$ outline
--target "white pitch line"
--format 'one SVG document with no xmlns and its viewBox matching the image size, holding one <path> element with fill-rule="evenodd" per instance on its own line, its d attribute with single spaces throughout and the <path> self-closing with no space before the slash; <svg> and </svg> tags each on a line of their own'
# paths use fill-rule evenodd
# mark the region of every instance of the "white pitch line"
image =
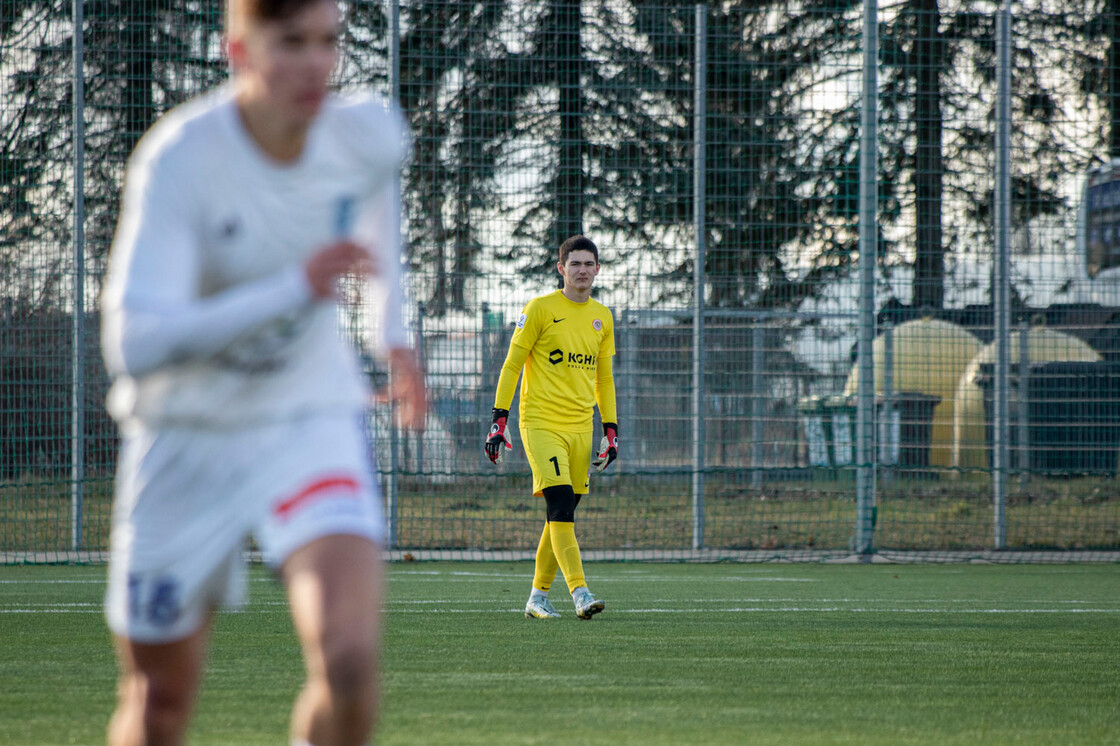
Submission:
<svg viewBox="0 0 1120 746">
<path fill-rule="evenodd" d="M 390 569 L 389 576 L 433 576 L 441 578 L 456 577 L 488 578 L 499 579 L 524 578 L 528 576 L 527 572 L 515 574 L 509 573 L 495 573 L 460 571 L 449 571 L 433 570 L 429 571 L 415 570 L 400 570 Z"/>
<path fill-rule="evenodd" d="M 32 579 L 20 580 L 10 579 L 0 580 L 0 584 L 5 585 L 50 585 L 73 584 L 104 584 L 106 581 L 104 577 L 99 579 L 79 580 L 43 579 Z"/>
<path fill-rule="evenodd" d="M 671 609 L 667 608 L 627 609 L 612 608 L 608 611 L 613 614 L 670 614 L 755 613 L 874 613 L 933 614 L 1085 614 L 1089 613 L 1116 614 L 1120 613 L 1120 609 L 936 609 L 910 609 L 890 608 L 884 609 L 828 607 L 731 607 L 727 608 L 695 608 Z M 400 609 L 396 613 L 430 614 L 441 614 L 445 613 L 466 614 L 520 613 L 524 610 L 520 608 L 498 609 L 488 608 L 484 609 Z"/>
<path fill-rule="evenodd" d="M 880 608 L 810 607 L 737 607 L 709 608 L 673 609 L 668 608 L 628 609 L 611 609 L 616 613 L 663 613 L 667 614 L 688 613 L 694 614 L 703 613 L 880 613 L 924 614 L 1017 614 L 1102 613 L 1107 614 L 1120 613 L 1120 608 L 1033 609 L 958 609 L 936 608 Z"/>
<path fill-rule="evenodd" d="M 816 583 L 822 581 L 812 578 L 754 577 L 729 576 L 725 577 L 705 577 L 698 581 L 696 578 L 659 576 L 632 576 L 621 578 L 608 576 L 596 578 L 595 583 L 632 583 L 638 580 L 645 582 L 743 582 Z M 481 579 L 506 580 L 514 579 L 519 580 L 531 579 L 531 573 L 519 574 L 506 574 L 424 571 L 419 572 L 390 570 L 389 579 L 403 580 L 406 576 L 409 581 L 416 582 L 444 581 L 458 577 L 469 577 L 473 580 Z"/>
<path fill-rule="evenodd" d="M 727 599 L 665 597 L 643 599 L 647 603 L 688 603 L 695 604 L 732 602 L 754 604 L 794 603 L 812 601 L 822 604 L 873 604 L 881 599 L 855 598 L 800 598 L 786 597 L 780 598 L 752 597 Z M 1055 605 L 1059 604 L 1082 605 L 1108 603 L 1107 601 L 1095 601 L 1048 599 L 1028 599 L 1012 600 L 1004 599 L 1006 603 L 1026 606 L 1037 605 Z M 952 599 L 932 598 L 926 599 L 916 598 L 906 600 L 910 603 L 921 604 L 935 604 L 940 603 L 962 605 L 990 602 L 990 599 Z"/>
<path fill-rule="evenodd" d="M 76 607 L 103 607 L 103 602 L 48 602 L 41 603 L 29 602 L 25 602 L 22 607 L 33 608 L 41 608 L 50 609 Z M 0 609 L 4 608 L 2 605 Z"/>
<path fill-rule="evenodd" d="M 974 609 L 926 608 L 879 608 L 826 606 L 822 607 L 805 606 L 779 607 L 746 606 L 717 608 L 707 607 L 683 608 L 611 608 L 611 614 L 701 614 L 727 613 L 734 614 L 757 613 L 822 613 L 933 614 L 1120 614 L 1120 608 L 1086 608 L 1064 609 L 1047 608 L 1033 609 L 1008 609 L 996 608 Z M 42 607 L 0 607 L 0 614 L 100 614 L 100 604 L 81 605 Z M 522 613 L 522 608 L 495 609 L 491 607 L 481 608 L 439 609 L 407 608 L 392 610 L 398 613 L 429 614 L 469 614 Z M 253 603 L 253 607 L 287 605 L 283 602 Z M 243 613 L 254 611 L 251 607 L 238 610 Z M 82 605 L 89 608 L 74 608 Z"/>
<path fill-rule="evenodd" d="M 0 615 L 5 614 L 98 614 L 102 613 L 100 609 L 72 609 L 50 608 L 46 609 L 40 608 L 31 609 L 23 608 L 14 608 L 10 609 L 0 608 Z"/>
</svg>

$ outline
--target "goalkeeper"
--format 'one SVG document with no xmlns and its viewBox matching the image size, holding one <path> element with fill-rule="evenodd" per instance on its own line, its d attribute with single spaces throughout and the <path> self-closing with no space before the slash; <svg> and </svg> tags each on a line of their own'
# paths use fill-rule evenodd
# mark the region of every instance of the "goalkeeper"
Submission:
<svg viewBox="0 0 1120 746">
<path fill-rule="evenodd" d="M 600 269 L 597 245 L 585 236 L 572 236 L 560 246 L 557 269 L 563 279 L 563 288 L 531 300 L 520 315 L 499 379 L 490 432 L 484 448 L 491 461 L 497 464 L 512 446 L 506 432 L 508 412 L 521 371 L 520 431 L 533 476 L 533 495 L 544 497 L 547 516 L 536 554 L 535 575 L 525 613 L 528 618 L 548 619 L 560 617 L 547 596 L 558 569 L 562 570 L 579 619 L 587 619 L 604 610 L 604 602 L 588 590 L 574 529 L 574 514 L 581 497 L 588 492 L 590 466 L 601 472 L 617 458 L 617 417 L 611 358 L 615 353 L 613 317 L 605 306 L 591 298 L 591 287 Z M 592 463 L 593 409 L 598 404 L 605 434 Z"/>
</svg>

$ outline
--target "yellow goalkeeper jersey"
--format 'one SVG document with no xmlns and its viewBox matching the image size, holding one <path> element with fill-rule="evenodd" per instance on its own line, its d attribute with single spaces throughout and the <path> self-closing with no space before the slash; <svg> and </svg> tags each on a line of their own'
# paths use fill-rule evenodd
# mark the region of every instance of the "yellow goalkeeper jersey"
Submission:
<svg viewBox="0 0 1120 746">
<path fill-rule="evenodd" d="M 527 304 L 518 320 L 512 339 L 506 367 L 523 356 L 517 348 L 527 352 L 521 384 L 520 423 L 523 427 L 582 433 L 592 428 L 593 409 L 598 399 L 603 420 L 617 422 L 611 362 L 615 349 L 613 316 L 606 306 L 592 299 L 580 304 L 569 300 L 560 289 L 552 293 L 535 298 Z M 509 408 L 517 371 L 503 369 L 502 378 L 509 382 L 508 401 L 500 381 L 496 406 Z"/>
</svg>

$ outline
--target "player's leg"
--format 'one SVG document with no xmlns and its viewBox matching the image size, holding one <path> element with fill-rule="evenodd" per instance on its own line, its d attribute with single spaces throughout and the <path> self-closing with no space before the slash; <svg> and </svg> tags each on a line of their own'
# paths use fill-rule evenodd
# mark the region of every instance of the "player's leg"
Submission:
<svg viewBox="0 0 1120 746">
<path fill-rule="evenodd" d="M 563 479 L 562 474 L 566 473 L 566 461 L 560 461 L 566 450 L 558 434 L 545 431 L 522 428 L 522 443 L 533 474 L 533 495 L 541 496 L 545 488 Z M 534 577 L 525 610 L 526 617 L 546 619 L 560 616 L 548 599 L 548 594 L 560 566 L 553 550 L 550 525 L 546 518 L 535 557 Z"/>
<path fill-rule="evenodd" d="M 588 590 L 583 568 L 580 550 L 575 534 L 574 512 L 578 500 L 570 484 L 545 487 L 544 492 L 549 519 L 549 526 L 553 550 L 571 593 L 578 617 L 586 620 L 603 610 L 605 606 L 601 599 L 594 597 Z"/>
<path fill-rule="evenodd" d="M 282 565 L 282 574 L 290 602 L 293 620 L 303 649 L 307 679 L 294 707 L 292 717 L 292 734 L 294 741 L 321 746 L 358 746 L 365 742 L 375 723 L 378 697 L 377 678 L 383 574 L 379 545 L 364 536 L 334 535 L 320 538 L 294 551 Z"/>
<path fill-rule="evenodd" d="M 544 493 L 552 546 L 556 559 L 564 575 L 569 591 L 587 586 L 579 548 L 574 529 L 575 494 L 570 484 L 545 487 Z"/>
<path fill-rule="evenodd" d="M 535 567 L 533 585 L 533 589 L 539 591 L 546 597 L 558 572 L 559 566 L 551 542 L 551 532 L 547 519 L 544 524 L 535 557 Z"/>
<path fill-rule="evenodd" d="M 556 563 L 562 571 L 576 606 L 578 617 L 588 618 L 604 608 L 603 602 L 591 595 L 586 586 L 580 551 L 574 528 L 574 513 L 581 495 L 576 493 L 576 487 L 584 494 L 588 488 L 588 471 L 590 464 L 590 433 L 565 433 L 534 429 L 522 429 L 523 442 L 533 473 L 535 494 L 542 495 L 546 501 L 548 540 Z M 541 587 L 535 579 L 534 592 Z M 542 563 L 538 561 L 537 571 L 540 572 Z"/>
<path fill-rule="evenodd" d="M 105 609 L 108 624 L 116 639 L 121 671 L 118 704 L 111 719 L 108 737 L 112 746 L 182 743 L 204 664 L 207 632 L 214 607 L 223 603 L 234 603 L 244 596 L 244 567 L 240 554 L 246 525 L 237 494 L 229 492 L 243 466 L 229 455 L 241 453 L 241 435 L 176 429 L 167 431 L 148 430 L 129 432 L 123 439 L 116 480 Z"/>
<path fill-rule="evenodd" d="M 552 548 L 550 527 L 546 519 L 538 545 L 535 560 L 534 577 L 529 599 L 526 604 L 525 611 L 525 617 L 542 619 L 559 618 L 559 614 L 548 599 L 548 593 L 557 573 L 559 566 Z"/>
<path fill-rule="evenodd" d="M 185 639 L 163 644 L 138 643 L 122 637 L 116 637 L 116 645 L 121 671 L 118 687 L 118 703 L 109 723 L 108 738 L 109 746 L 176 746 L 182 743 L 197 692 L 203 667 L 208 629 L 208 624 Z"/>
<path fill-rule="evenodd" d="M 571 575 L 566 567 L 562 564 L 578 617 L 582 619 L 588 619 L 605 609 L 604 602 L 592 594 L 587 587 L 587 581 L 583 569 L 579 545 L 575 535 L 575 512 L 583 495 L 588 492 L 592 432 L 586 433 L 565 433 L 564 437 L 568 450 L 568 473 L 572 489 L 572 495 L 565 494 L 560 503 L 567 512 L 567 501 L 570 500 L 571 528 L 570 540 L 567 536 L 562 536 L 560 541 L 566 544 L 564 551 L 570 557 L 569 561 L 572 566 Z M 555 536 L 553 540 L 554 549 L 559 557 L 561 553 Z"/>
<path fill-rule="evenodd" d="M 384 520 L 362 416 L 324 413 L 291 423 L 283 441 L 271 448 L 268 515 L 257 532 L 265 558 L 284 581 L 296 631 L 302 647 L 307 677 L 292 713 L 292 743 L 319 746 L 356 746 L 365 743 L 375 723 L 378 697 L 377 680 L 383 576 L 380 544 L 384 537 Z"/>
</svg>

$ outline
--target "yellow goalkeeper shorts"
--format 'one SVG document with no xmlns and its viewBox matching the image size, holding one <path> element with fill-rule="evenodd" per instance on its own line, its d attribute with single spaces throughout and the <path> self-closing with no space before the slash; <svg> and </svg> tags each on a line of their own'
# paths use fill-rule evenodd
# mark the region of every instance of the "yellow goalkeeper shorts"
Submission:
<svg viewBox="0 0 1120 746">
<path fill-rule="evenodd" d="M 587 494 L 589 487 L 589 474 L 592 446 L 592 431 L 573 433 L 536 429 L 520 428 L 521 438 L 533 475 L 533 495 L 541 496 L 545 488 L 562 485 L 571 485 L 575 494 Z"/>
</svg>

